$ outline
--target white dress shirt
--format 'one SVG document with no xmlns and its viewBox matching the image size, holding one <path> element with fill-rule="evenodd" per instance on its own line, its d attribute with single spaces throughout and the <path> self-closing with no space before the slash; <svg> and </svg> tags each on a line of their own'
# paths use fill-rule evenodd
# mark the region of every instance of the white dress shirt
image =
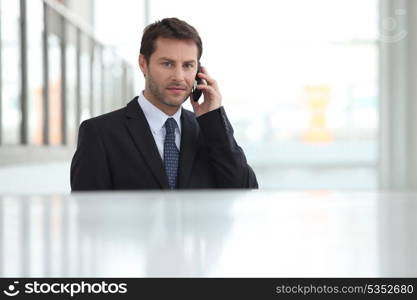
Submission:
<svg viewBox="0 0 417 300">
<path fill-rule="evenodd" d="M 175 142 L 178 149 L 180 151 L 181 131 L 181 124 L 180 120 L 182 109 L 180 108 L 175 114 L 171 116 L 167 115 L 149 101 L 145 97 L 142 90 L 138 98 L 138 102 L 145 116 L 150 127 L 152 133 L 160 155 L 163 161 L 163 157 L 164 142 L 166 133 L 165 124 L 166 120 L 171 117 L 174 118 L 178 126 L 175 130 Z"/>
</svg>

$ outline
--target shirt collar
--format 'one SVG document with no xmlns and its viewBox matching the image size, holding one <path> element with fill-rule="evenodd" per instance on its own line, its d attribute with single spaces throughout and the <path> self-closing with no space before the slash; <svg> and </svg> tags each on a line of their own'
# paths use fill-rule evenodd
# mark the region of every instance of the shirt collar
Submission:
<svg viewBox="0 0 417 300">
<path fill-rule="evenodd" d="M 152 132 L 155 133 L 160 131 L 163 127 L 167 119 L 171 117 L 174 118 L 177 123 L 180 134 L 181 132 L 181 123 L 180 119 L 182 110 L 182 108 L 178 109 L 178 110 L 174 115 L 170 116 L 161 111 L 161 110 L 152 104 L 149 100 L 145 98 L 143 90 L 138 97 L 138 102 L 141 108 L 144 113 L 149 125 Z"/>
</svg>

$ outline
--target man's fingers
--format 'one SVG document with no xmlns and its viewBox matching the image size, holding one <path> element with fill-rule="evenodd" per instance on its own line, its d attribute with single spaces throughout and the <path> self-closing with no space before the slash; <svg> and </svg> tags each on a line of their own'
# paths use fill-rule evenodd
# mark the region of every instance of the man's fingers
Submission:
<svg viewBox="0 0 417 300">
<path fill-rule="evenodd" d="M 192 106 L 194 110 L 200 106 L 199 102 L 197 101 L 192 100 L 190 101 Z"/>
<path fill-rule="evenodd" d="M 197 74 L 199 75 L 198 76 L 203 79 L 206 80 L 209 85 L 215 85 L 217 84 L 216 81 L 207 74 L 201 72 Z"/>
<path fill-rule="evenodd" d="M 202 73 L 209 75 L 208 71 L 207 71 L 206 67 L 202 66 L 201 65 L 201 69 Z"/>
<path fill-rule="evenodd" d="M 197 88 L 204 91 L 211 93 L 216 93 L 216 89 L 213 87 L 212 86 L 199 84 L 198 86 L 197 84 Z"/>
</svg>

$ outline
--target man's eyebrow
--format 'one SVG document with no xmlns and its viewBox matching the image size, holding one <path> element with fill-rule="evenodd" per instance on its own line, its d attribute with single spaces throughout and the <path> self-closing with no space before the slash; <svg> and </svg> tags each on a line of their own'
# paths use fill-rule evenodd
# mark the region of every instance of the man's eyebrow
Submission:
<svg viewBox="0 0 417 300">
<path fill-rule="evenodd" d="M 174 60 L 166 57 L 162 57 L 157 60 L 161 61 L 162 60 L 171 62 L 175 62 Z M 196 63 L 196 60 L 188 60 L 190 61 L 185 61 L 185 63 Z"/>
<path fill-rule="evenodd" d="M 160 60 L 173 61 L 174 61 L 174 60 L 164 57 L 160 57 L 162 58 L 157 59 Z"/>
</svg>

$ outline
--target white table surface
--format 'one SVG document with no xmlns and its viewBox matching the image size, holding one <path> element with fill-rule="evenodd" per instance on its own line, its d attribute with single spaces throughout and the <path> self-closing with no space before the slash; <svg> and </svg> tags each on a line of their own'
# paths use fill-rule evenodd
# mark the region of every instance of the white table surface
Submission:
<svg viewBox="0 0 417 300">
<path fill-rule="evenodd" d="M 84 193 L 68 195 L 26 196 L 0 196 L 0 276 L 5 277 L 289 277 L 417 277 L 417 192 L 335 191 L 286 191 L 265 190 L 261 191 L 206 191 L 172 192 L 104 193 Z"/>
</svg>

